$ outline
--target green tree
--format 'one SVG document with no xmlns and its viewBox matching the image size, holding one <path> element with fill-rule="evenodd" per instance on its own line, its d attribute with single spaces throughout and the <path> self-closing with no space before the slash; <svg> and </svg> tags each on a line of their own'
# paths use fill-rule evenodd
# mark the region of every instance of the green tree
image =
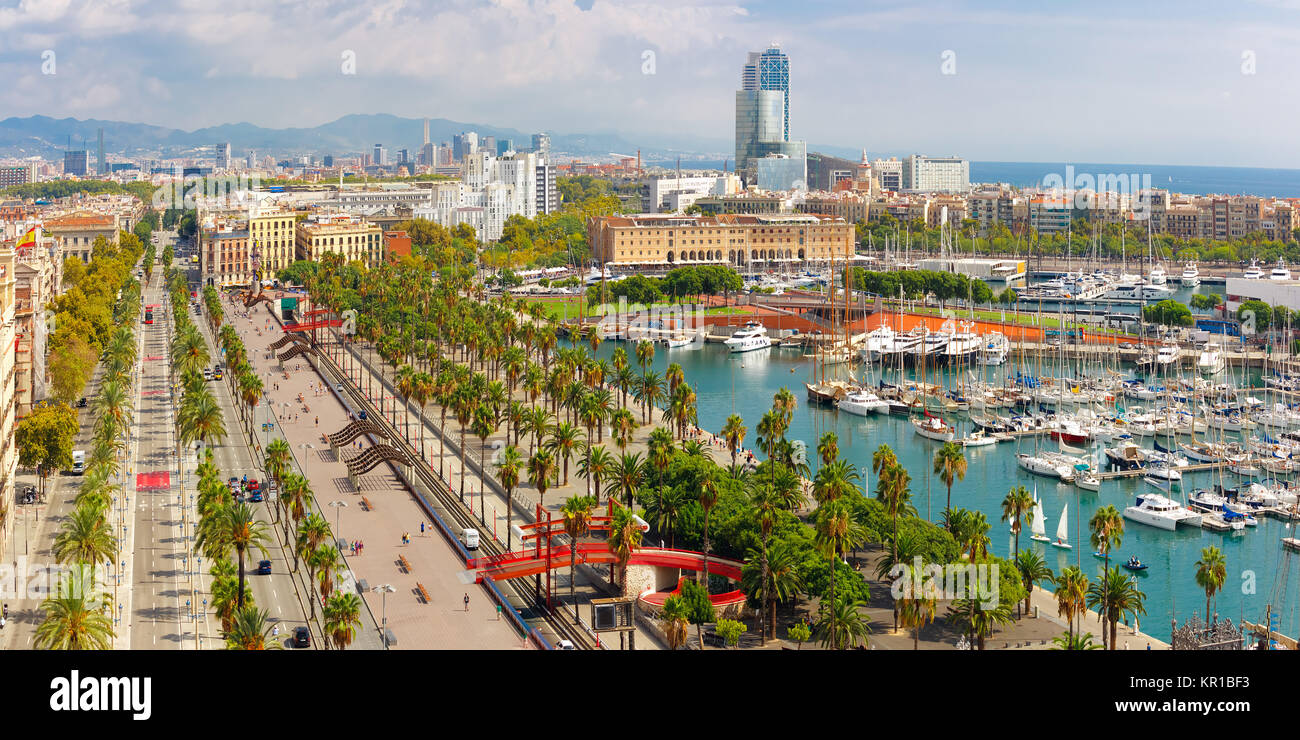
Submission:
<svg viewBox="0 0 1300 740">
<path fill-rule="evenodd" d="M 1205 620 L 1207 625 L 1211 620 L 1210 602 L 1216 592 L 1223 586 L 1226 579 L 1226 559 L 1222 551 L 1217 546 L 1209 546 L 1202 549 L 1200 559 L 1195 564 L 1197 568 L 1195 578 L 1197 585 L 1206 592 L 1206 601 Z"/>
<path fill-rule="evenodd" d="M 70 468 L 73 441 L 78 429 L 76 413 L 66 405 L 56 404 L 40 404 L 17 424 L 14 433 L 19 455 L 19 464 L 24 467 L 37 467 L 43 492 L 46 480 L 52 471 Z"/>
</svg>

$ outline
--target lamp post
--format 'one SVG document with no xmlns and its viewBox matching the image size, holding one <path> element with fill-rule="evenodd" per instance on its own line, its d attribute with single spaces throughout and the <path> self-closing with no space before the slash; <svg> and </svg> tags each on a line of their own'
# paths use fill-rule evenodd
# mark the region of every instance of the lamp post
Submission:
<svg viewBox="0 0 1300 740">
<path fill-rule="evenodd" d="M 341 538 L 341 533 L 339 521 L 339 517 L 342 508 L 346 508 L 349 504 L 345 501 L 341 500 L 337 500 L 329 503 L 330 507 L 335 508 L 336 514 L 336 524 L 334 532 L 335 539 Z"/>
<path fill-rule="evenodd" d="M 388 639 L 386 625 L 386 597 L 388 593 L 395 593 L 395 588 L 389 584 L 382 584 L 372 587 L 371 592 L 381 592 L 381 612 L 382 616 L 381 623 L 381 635 L 383 639 L 385 649 L 388 649 Z"/>
</svg>

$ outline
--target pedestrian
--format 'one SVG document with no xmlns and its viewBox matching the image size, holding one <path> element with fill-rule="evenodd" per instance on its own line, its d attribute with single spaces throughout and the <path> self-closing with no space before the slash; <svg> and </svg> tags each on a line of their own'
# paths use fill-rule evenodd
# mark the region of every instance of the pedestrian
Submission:
<svg viewBox="0 0 1300 740">
<path fill-rule="evenodd" d="M 425 522 L 421 521 L 420 526 L 420 532 L 422 536 L 424 535 L 425 531 Z"/>
<path fill-rule="evenodd" d="M 464 595 L 463 600 L 465 612 L 469 612 L 469 607 L 470 599 L 467 592 Z"/>
<path fill-rule="evenodd" d="M 315 426 L 318 427 L 319 427 L 319 416 L 315 417 Z"/>
<path fill-rule="evenodd" d="M 271 633 L 272 637 L 277 637 L 279 633 L 278 623 L 274 625 Z"/>
</svg>

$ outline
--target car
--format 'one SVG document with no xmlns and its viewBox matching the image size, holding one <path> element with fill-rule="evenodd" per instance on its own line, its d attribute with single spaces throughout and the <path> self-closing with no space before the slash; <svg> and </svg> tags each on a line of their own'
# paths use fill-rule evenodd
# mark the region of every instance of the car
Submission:
<svg viewBox="0 0 1300 740">
<path fill-rule="evenodd" d="M 76 403 L 77 408 L 86 408 L 88 403 L 86 397 L 82 397 L 78 399 L 77 404 Z"/>
<path fill-rule="evenodd" d="M 259 490 L 255 490 L 248 493 L 248 501 L 255 503 L 259 502 L 263 502 L 263 492 Z"/>
<path fill-rule="evenodd" d="M 570 640 L 566 639 L 562 639 L 557 642 L 556 649 L 563 650 L 576 650 L 575 646 Z"/>
<path fill-rule="evenodd" d="M 357 413 L 357 418 L 360 420 L 367 420 L 367 411 L 362 410 Z"/>
<path fill-rule="evenodd" d="M 335 383 L 334 386 L 334 390 L 339 393 L 342 393 L 344 389 L 342 383 Z"/>
<path fill-rule="evenodd" d="M 254 478 L 248 479 L 245 485 L 246 490 L 251 492 L 252 491 L 260 490 L 260 484 L 258 480 Z"/>
<path fill-rule="evenodd" d="M 221 369 L 217 369 L 213 374 L 213 380 L 219 380 L 223 379 L 223 372 Z"/>
<path fill-rule="evenodd" d="M 256 572 L 259 575 L 271 575 L 271 560 L 260 560 L 257 567 Z"/>
<path fill-rule="evenodd" d="M 293 646 L 297 648 L 305 648 L 310 647 L 311 643 L 310 632 L 308 628 L 304 626 L 299 626 L 294 629 L 293 634 Z"/>
<path fill-rule="evenodd" d="M 203 371 L 203 376 L 205 380 L 210 381 L 213 379 L 213 374 L 211 370 L 205 367 Z"/>
</svg>

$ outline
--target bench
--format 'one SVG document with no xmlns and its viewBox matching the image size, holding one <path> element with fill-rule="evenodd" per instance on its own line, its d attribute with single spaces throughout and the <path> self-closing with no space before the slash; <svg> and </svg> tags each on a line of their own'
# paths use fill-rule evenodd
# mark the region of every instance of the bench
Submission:
<svg viewBox="0 0 1300 740">
<path fill-rule="evenodd" d="M 417 582 L 416 585 L 416 590 L 419 595 L 425 604 L 431 603 L 431 599 L 427 591 L 423 585 Z"/>
<path fill-rule="evenodd" d="M 361 499 L 361 502 L 364 507 L 366 511 L 373 511 L 374 507 L 373 506 L 367 497 L 363 496 Z"/>
<path fill-rule="evenodd" d="M 399 555 L 398 560 L 403 570 L 403 572 L 408 573 L 412 570 L 408 560 L 406 559 L 404 555 Z"/>
</svg>

